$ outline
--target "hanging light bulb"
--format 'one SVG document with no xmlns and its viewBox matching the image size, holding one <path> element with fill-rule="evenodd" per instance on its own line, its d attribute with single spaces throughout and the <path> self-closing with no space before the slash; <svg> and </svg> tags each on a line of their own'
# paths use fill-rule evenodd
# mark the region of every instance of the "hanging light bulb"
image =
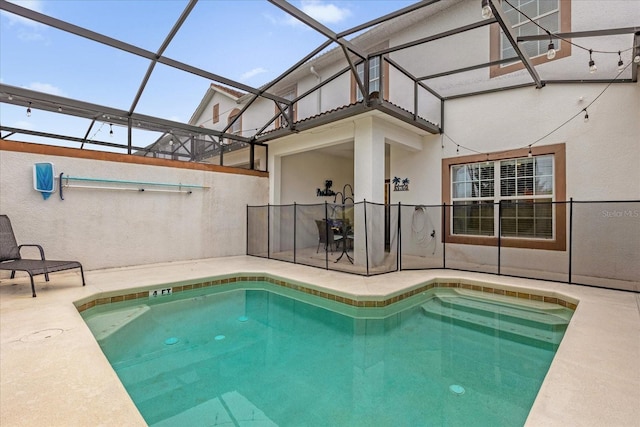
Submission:
<svg viewBox="0 0 640 427">
<path fill-rule="evenodd" d="M 13 96 L 12 95 L 8 95 L 8 100 L 11 101 L 13 100 Z"/>
<path fill-rule="evenodd" d="M 31 117 L 31 102 L 29 102 L 29 104 L 27 108 L 26 113 L 27 117 Z"/>
<path fill-rule="evenodd" d="M 635 64 L 639 64 L 640 62 L 640 54 L 638 55 L 636 55 L 633 60 L 633 61 Z"/>
<path fill-rule="evenodd" d="M 596 66 L 594 61 L 592 58 L 592 51 L 590 48 L 589 53 L 590 53 L 589 68 L 589 72 L 592 74 L 596 72 L 597 70 L 597 66 Z"/>
<path fill-rule="evenodd" d="M 619 56 L 618 67 L 618 71 L 623 71 L 625 67 L 624 68 L 624 64 L 621 58 L 621 51 L 618 51 Z"/>
<path fill-rule="evenodd" d="M 57 111 L 60 113 L 62 112 L 62 107 L 58 107 Z"/>
<path fill-rule="evenodd" d="M 109 131 L 110 137 L 113 137 L 114 131 L 113 133 L 112 124 L 108 125 L 110 126 L 110 133 Z"/>
<path fill-rule="evenodd" d="M 532 156 L 532 154 L 531 145 L 529 145 L 528 157 L 531 158 Z"/>
<path fill-rule="evenodd" d="M 589 121 L 589 117 L 587 109 L 585 108 L 583 111 L 585 112 L 584 121 L 586 123 L 590 122 Z"/>
<path fill-rule="evenodd" d="M 488 0 L 482 0 L 481 4 L 482 8 L 482 18 L 484 19 L 488 19 L 492 17 L 493 13 L 490 5 Z"/>
<path fill-rule="evenodd" d="M 555 58 L 556 54 L 554 43 L 550 40 L 550 42 L 548 46 L 547 59 L 551 60 Z"/>
<path fill-rule="evenodd" d="M 456 154 L 459 154 L 459 145 L 457 145 Z"/>
<path fill-rule="evenodd" d="M 556 55 L 556 52 L 554 44 L 552 39 L 551 34 L 548 30 L 547 33 L 549 36 L 549 42 L 547 55 L 547 59 L 550 60 L 554 59 Z"/>
</svg>

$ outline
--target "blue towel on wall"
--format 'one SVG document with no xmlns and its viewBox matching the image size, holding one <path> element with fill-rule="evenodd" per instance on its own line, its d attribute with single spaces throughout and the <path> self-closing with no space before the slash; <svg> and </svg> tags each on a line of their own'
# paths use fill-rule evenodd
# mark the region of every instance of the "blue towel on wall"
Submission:
<svg viewBox="0 0 640 427">
<path fill-rule="evenodd" d="M 49 197 L 54 190 L 54 176 L 53 165 L 50 163 L 37 163 L 34 165 L 36 174 L 36 189 L 41 192 L 42 195 L 45 200 L 49 198 Z"/>
</svg>

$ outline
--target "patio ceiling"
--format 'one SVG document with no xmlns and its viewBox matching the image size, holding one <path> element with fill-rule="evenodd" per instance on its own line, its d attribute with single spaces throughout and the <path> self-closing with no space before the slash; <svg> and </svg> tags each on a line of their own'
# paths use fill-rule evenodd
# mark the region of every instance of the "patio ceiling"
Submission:
<svg viewBox="0 0 640 427">
<path fill-rule="evenodd" d="M 0 84 L 0 105 L 28 108 L 81 119 L 74 122 L 78 130 L 65 134 L 0 123 L 1 137 L 5 139 L 28 135 L 78 143 L 84 149 L 85 143 L 133 152 L 148 149 L 149 145 L 137 146 L 132 143 L 132 133 L 142 130 L 152 132 L 156 140 L 171 135 L 188 138 L 193 136 L 214 142 L 229 139 L 244 143 L 256 144 L 373 109 L 378 110 L 431 133 L 438 133 L 440 126 L 382 100 L 374 100 L 324 113 L 270 132 L 266 130 L 279 114 L 266 118 L 263 126 L 250 135 L 239 136 L 228 133 L 232 123 L 221 131 L 193 125 L 186 120 L 177 120 L 142 105 L 143 98 L 158 88 L 153 85 L 153 78 L 157 73 L 220 84 L 246 93 L 247 101 L 240 113 L 244 113 L 258 99 L 269 99 L 282 112 L 293 103 L 313 93 L 346 72 L 353 75 L 362 93 L 366 93 L 365 86 L 354 70 L 357 63 L 379 55 L 425 93 L 441 101 L 528 86 L 537 88 L 556 83 L 637 83 L 638 66 L 633 64 L 620 73 L 613 67 L 603 68 L 596 78 L 589 79 L 583 68 L 566 67 L 559 76 L 557 71 L 550 73 L 533 63 L 520 44 L 525 41 L 549 40 L 550 34 L 518 37 L 513 33 L 509 19 L 496 0 L 487 0 L 494 13 L 490 19 L 481 19 L 479 0 L 477 20 L 435 34 L 380 50 L 368 46 L 365 30 L 392 32 L 398 30 L 399 18 L 414 21 L 428 19 L 442 10 L 457 5 L 461 0 L 428 0 L 412 4 L 342 31 L 331 29 L 285 0 L 271 0 L 267 2 L 274 11 L 283 11 L 316 33 L 319 43 L 268 83 L 255 87 L 215 72 L 200 59 L 174 59 L 169 53 L 179 54 L 179 49 L 170 50 L 172 43 L 197 43 L 201 41 L 187 38 L 192 35 L 191 19 L 224 7 L 224 2 L 185 1 L 185 7 L 165 34 L 150 21 L 139 31 L 153 31 L 158 47 L 154 50 L 141 47 L 142 42 L 126 42 L 123 37 L 114 37 L 4 0 L 0 0 L 0 10 L 62 32 L 67 36 L 84 39 L 95 49 L 117 58 L 122 54 L 134 56 L 136 69 L 143 77 L 103 83 L 127 85 L 130 103 L 123 105 L 126 99 L 117 100 L 121 105 L 103 104 L 93 99 L 79 99 L 50 93 L 3 80 Z M 411 58 L 412 49 L 470 32 L 477 32 L 494 23 L 499 25 L 512 46 L 515 56 L 506 60 L 469 62 L 468 58 L 489 58 L 489 51 L 471 57 L 467 52 L 440 51 L 436 59 L 453 59 L 432 61 L 443 68 L 435 69 L 419 61 L 398 59 L 391 54 L 406 52 L 398 58 Z M 280 97 L 277 90 L 286 82 L 307 71 L 310 63 L 321 63 L 328 57 L 339 57 L 345 66 L 341 70 L 291 101 Z M 625 52 L 632 57 L 640 53 L 640 27 L 607 28 L 604 22 L 603 27 L 577 32 L 555 33 L 553 37 L 571 40 L 575 43 L 582 39 L 601 40 L 612 37 L 625 44 Z M 512 79 L 496 79 L 480 91 L 455 84 L 454 76 L 487 68 L 507 61 L 523 63 L 525 70 Z M 95 137 L 97 124 L 128 128 L 126 142 L 116 143 Z M 242 19 L 236 24 L 225 24 L 242 33 Z M 168 99 L 181 89 L 163 89 Z M 223 57 L 215 65 L 221 69 L 228 60 Z M 130 30 L 125 37 L 135 39 L 135 30 Z M 73 68 L 69 72 L 83 73 L 83 67 Z M 200 99 L 192 100 L 192 110 L 196 107 Z M 146 2 L 149 9 L 154 8 L 154 2 Z M 12 61 L 11 57 L 5 56 L 1 62 Z M 78 7 L 85 7 L 86 3 L 78 3 Z M 92 22 L 91 27 L 101 27 Z M 217 41 L 224 43 L 224 36 Z M 104 84 L 95 80 L 94 85 Z"/>
</svg>

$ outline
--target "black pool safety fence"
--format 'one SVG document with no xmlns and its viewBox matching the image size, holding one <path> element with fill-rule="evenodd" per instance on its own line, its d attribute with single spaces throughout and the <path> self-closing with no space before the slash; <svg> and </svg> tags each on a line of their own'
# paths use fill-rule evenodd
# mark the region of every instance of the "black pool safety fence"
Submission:
<svg viewBox="0 0 640 427">
<path fill-rule="evenodd" d="M 553 281 L 627 291 L 640 292 L 640 201 L 576 201 L 548 202 L 529 199 L 497 203 L 477 201 L 437 205 L 378 204 L 365 201 L 351 204 L 336 203 L 247 206 L 247 254 L 254 256 L 360 275 L 369 276 L 404 270 L 449 269 Z"/>
</svg>

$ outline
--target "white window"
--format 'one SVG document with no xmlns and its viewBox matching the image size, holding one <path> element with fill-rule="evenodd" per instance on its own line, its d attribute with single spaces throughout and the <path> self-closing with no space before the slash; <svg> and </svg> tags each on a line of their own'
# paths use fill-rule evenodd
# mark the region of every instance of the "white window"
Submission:
<svg viewBox="0 0 640 427">
<path fill-rule="evenodd" d="M 542 27 L 552 33 L 556 33 L 560 31 L 561 26 L 560 15 L 560 0 L 510 0 L 515 9 L 505 2 L 502 4 L 506 15 L 513 28 L 516 37 L 522 36 L 539 35 L 543 35 L 547 33 L 525 17 L 523 13 L 536 22 Z M 546 54 L 548 50 L 549 39 L 537 41 L 527 41 L 520 44 L 522 48 L 530 58 Z M 516 55 L 515 51 L 502 31 L 500 31 L 500 59 L 515 57 Z M 552 39 L 556 50 L 560 49 L 559 39 Z M 502 67 L 507 66 L 510 64 L 503 64 Z"/>
<path fill-rule="evenodd" d="M 497 236 L 500 229 L 501 237 L 548 239 L 554 239 L 554 210 L 553 206 L 554 196 L 554 155 L 542 155 L 538 156 L 455 165 L 451 166 L 451 199 L 453 206 L 453 214 L 451 223 L 452 235 Z"/>
<path fill-rule="evenodd" d="M 381 72 L 380 61 L 380 57 L 374 57 L 369 59 L 369 93 L 378 92 L 380 91 Z M 358 74 L 359 79 L 364 82 L 364 63 L 356 65 L 356 70 Z M 359 87 L 356 84 L 356 101 L 362 101 L 363 97 Z"/>
</svg>

